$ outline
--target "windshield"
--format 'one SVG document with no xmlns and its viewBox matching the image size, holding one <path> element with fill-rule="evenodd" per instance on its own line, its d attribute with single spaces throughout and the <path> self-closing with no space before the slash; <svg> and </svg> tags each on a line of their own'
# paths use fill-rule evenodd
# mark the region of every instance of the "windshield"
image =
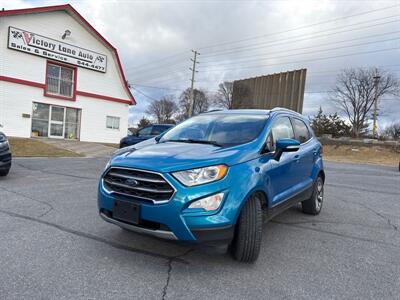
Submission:
<svg viewBox="0 0 400 300">
<path fill-rule="evenodd" d="M 227 114 L 205 114 L 191 118 L 171 129 L 163 136 L 160 142 L 176 141 L 181 142 L 203 143 L 207 143 L 222 147 L 231 146 L 247 143 L 255 139 L 261 132 L 268 117 L 267 115 Z"/>
</svg>

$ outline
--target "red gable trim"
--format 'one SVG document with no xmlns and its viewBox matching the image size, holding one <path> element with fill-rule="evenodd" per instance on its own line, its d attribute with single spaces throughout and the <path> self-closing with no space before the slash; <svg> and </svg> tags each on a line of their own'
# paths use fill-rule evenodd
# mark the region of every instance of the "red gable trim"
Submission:
<svg viewBox="0 0 400 300">
<path fill-rule="evenodd" d="M 42 88 L 45 89 L 47 85 L 39 83 L 26 80 L 19 79 L 11 77 L 3 76 L 0 75 L 0 81 L 5 81 L 13 83 L 25 85 L 34 87 L 38 88 Z"/>
<path fill-rule="evenodd" d="M 75 95 L 79 95 L 81 96 L 94 98 L 103 100 L 110 101 L 127 104 L 131 105 L 132 104 L 131 100 L 122 99 L 93 93 L 76 90 Z M 0 81 L 4 81 L 34 87 L 44 89 L 42 90 L 46 91 L 46 84 L 39 83 L 31 81 L 0 75 Z M 48 97 L 61 99 L 66 100 L 75 101 L 75 99 L 63 97 L 55 95 L 46 94 L 46 92 L 45 91 L 44 96 Z"/>
<path fill-rule="evenodd" d="M 61 5 L 41 7 L 32 8 L 24 9 L 19 9 L 0 11 L 0 17 L 4 16 L 24 14 L 37 13 L 57 11 L 64 10 L 78 17 L 95 35 L 99 37 L 101 41 L 105 44 L 113 51 L 122 80 L 123 80 L 124 86 L 128 95 L 131 100 L 131 105 L 135 105 L 136 103 L 135 99 L 129 88 L 125 75 L 122 68 L 118 53 L 116 48 L 109 43 L 94 27 L 90 25 L 90 23 L 69 4 L 64 4 L 66 5 Z"/>
<path fill-rule="evenodd" d="M 77 91 L 76 94 L 82 96 L 96 98 L 104 100 L 112 101 L 126 104 L 130 104 L 132 103 L 128 100 L 121 99 L 112 97 L 109 96 L 96 94 L 88 92 L 81 91 Z"/>
</svg>

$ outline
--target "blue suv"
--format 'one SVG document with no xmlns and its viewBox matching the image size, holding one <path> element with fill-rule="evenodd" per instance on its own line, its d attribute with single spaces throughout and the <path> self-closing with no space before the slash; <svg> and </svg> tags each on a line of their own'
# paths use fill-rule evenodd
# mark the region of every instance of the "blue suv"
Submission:
<svg viewBox="0 0 400 300">
<path fill-rule="evenodd" d="M 156 138 L 116 151 L 101 176 L 98 193 L 98 205 L 100 216 L 105 220 L 126 229 L 162 238 L 216 246 L 224 244 L 238 261 L 254 262 L 259 254 L 262 235 L 262 223 L 299 202 L 304 213 L 315 215 L 320 213 L 323 201 L 325 175 L 321 156 L 322 148 L 303 115 L 286 109 L 278 108 L 270 110 L 234 110 L 209 112 L 190 118 Z"/>
<path fill-rule="evenodd" d="M 154 124 L 145 127 L 139 130 L 134 134 L 132 134 L 128 135 L 120 140 L 120 148 L 122 148 L 133 145 L 148 139 L 152 138 L 161 134 L 165 131 L 173 127 L 175 125 L 169 124 Z"/>
</svg>

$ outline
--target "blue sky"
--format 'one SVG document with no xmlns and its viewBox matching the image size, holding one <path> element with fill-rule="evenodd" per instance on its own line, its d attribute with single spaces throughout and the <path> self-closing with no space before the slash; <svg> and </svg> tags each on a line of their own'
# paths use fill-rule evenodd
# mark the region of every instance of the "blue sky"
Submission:
<svg viewBox="0 0 400 300">
<path fill-rule="evenodd" d="M 324 0 L 314 1 L 156 1 L 29 1 L 18 0 L 10 1 L 0 0 L 0 8 L 10 9 L 70 3 L 102 34 L 118 49 L 128 81 L 133 86 L 138 105 L 130 108 L 130 122 L 134 124 L 143 115 L 149 102 L 168 94 L 179 95 L 183 89 L 189 87 L 191 49 L 198 49 L 201 54 L 196 86 L 213 93 L 221 81 L 238 79 L 302 68 L 308 68 L 304 106 L 304 115 L 314 115 L 320 106 L 327 112 L 338 111 L 329 99 L 327 92 L 332 88 L 337 74 L 342 68 L 380 66 L 400 77 L 400 0 L 388 1 L 328 1 Z M 380 126 L 400 119 L 400 99 L 394 96 L 388 96 L 380 104 L 381 111 Z"/>
</svg>

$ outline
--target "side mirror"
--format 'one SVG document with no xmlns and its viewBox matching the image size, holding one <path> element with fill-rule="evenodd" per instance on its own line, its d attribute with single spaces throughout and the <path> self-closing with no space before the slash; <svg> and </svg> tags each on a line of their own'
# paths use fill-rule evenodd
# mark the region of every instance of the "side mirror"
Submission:
<svg viewBox="0 0 400 300">
<path fill-rule="evenodd" d="M 292 139 L 279 139 L 276 143 L 276 150 L 274 155 L 274 159 L 277 161 L 279 161 L 281 156 L 283 152 L 294 152 L 298 151 L 300 147 L 300 143 L 296 140 Z"/>
</svg>

